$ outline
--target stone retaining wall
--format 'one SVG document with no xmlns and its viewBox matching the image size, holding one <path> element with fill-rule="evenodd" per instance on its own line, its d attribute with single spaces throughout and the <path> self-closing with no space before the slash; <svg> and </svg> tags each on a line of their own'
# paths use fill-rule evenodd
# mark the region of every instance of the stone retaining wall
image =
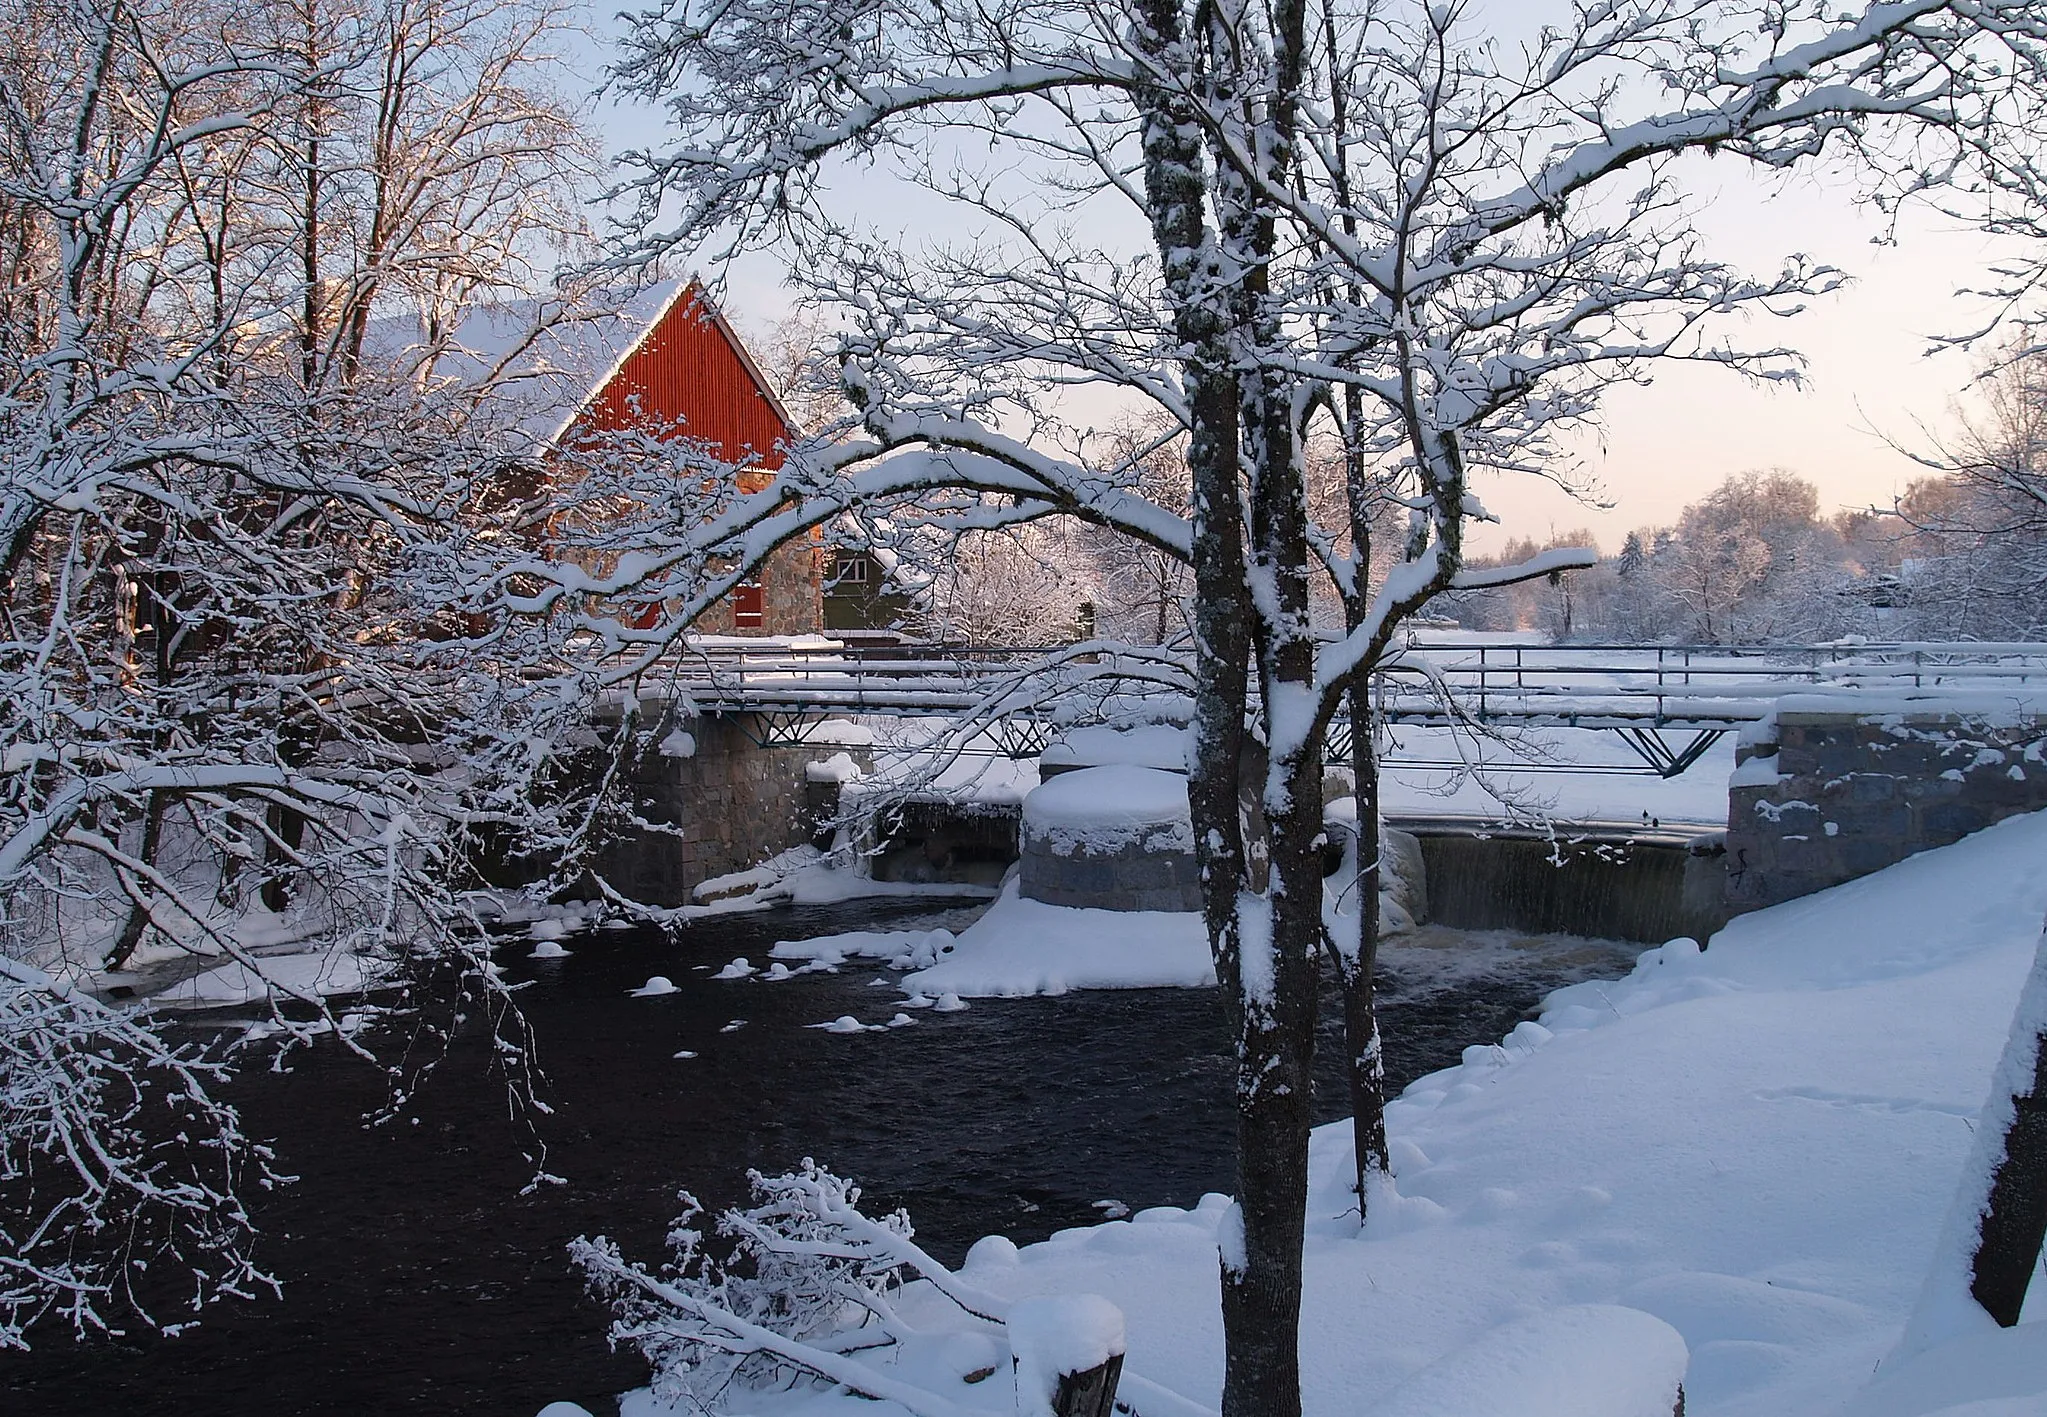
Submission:
<svg viewBox="0 0 2047 1417">
<path fill-rule="evenodd" d="M 1759 740 L 1740 744 L 1730 791 L 1726 862 L 1729 915 L 1766 907 L 1872 873 L 1923 850 L 1945 845 L 2012 815 L 2047 808 L 2047 720 L 2037 715 L 1983 716 L 1923 713 L 1863 716 L 1845 712 L 1784 710 Z"/>
</svg>

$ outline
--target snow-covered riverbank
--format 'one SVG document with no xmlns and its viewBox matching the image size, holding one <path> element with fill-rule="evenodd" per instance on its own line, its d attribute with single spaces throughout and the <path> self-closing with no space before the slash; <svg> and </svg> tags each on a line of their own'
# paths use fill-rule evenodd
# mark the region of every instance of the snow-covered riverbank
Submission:
<svg viewBox="0 0 2047 1417">
<path fill-rule="evenodd" d="M 1347 1212 L 1348 1129 L 1317 1132 L 1304 1326 L 1306 1411 L 1316 1417 L 1370 1408 L 1423 1368 L 1504 1324 L 1568 1304 L 1611 1303 L 1643 1310 L 1674 1326 L 1689 1347 L 1688 1411 L 1714 1417 L 1930 1412 L 1981 1398 L 1968 1417 L 2008 1417 L 2047 1410 L 2047 1376 L 2031 1326 L 1914 1379 L 1920 1393 L 1858 1398 L 1897 1340 L 1929 1264 L 2047 907 L 2047 816 L 2031 816 L 1838 889 L 1736 920 L 1703 953 L 1683 942 L 1648 951 L 1625 981 L 1575 985 L 1550 996 L 1541 1022 L 1469 1049 L 1461 1066 L 1420 1079 L 1388 1110 L 1398 1176 L 1361 1235 Z M 1225 1206 L 1217 1198 L 1191 1210 L 1158 1209 L 1023 1248 L 984 1244 L 968 1264 L 973 1284 L 1009 1296 L 1104 1293 L 1128 1315 L 1130 1365 L 1213 1405 L 1222 1379 L 1214 1233 Z M 736 1410 L 877 1417 L 871 1402 L 802 1390 L 735 1398 Z M 1008 1412 L 1006 1382 L 991 1381 L 947 1395 L 966 1407 Z"/>
</svg>

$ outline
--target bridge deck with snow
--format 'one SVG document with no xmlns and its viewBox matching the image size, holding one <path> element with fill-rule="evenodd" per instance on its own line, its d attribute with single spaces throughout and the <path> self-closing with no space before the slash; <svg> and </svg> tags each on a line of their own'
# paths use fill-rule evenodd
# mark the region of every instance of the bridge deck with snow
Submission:
<svg viewBox="0 0 2047 1417">
<path fill-rule="evenodd" d="M 1771 647 L 1572 645 L 1426 641 L 1406 647 L 1374 676 L 1373 697 L 1384 720 L 1397 724 L 1494 724 L 1609 729 L 1622 733 L 1650 766 L 1667 776 L 1683 771 L 1726 731 L 1768 715 L 1787 695 L 1819 695 L 1876 712 L 1893 703 L 1925 712 L 1950 704 L 1969 710 L 2047 702 L 2047 644 L 1865 643 Z M 728 641 L 693 648 L 664 666 L 660 688 L 688 700 L 699 713 L 757 715 L 767 741 L 802 742 L 806 725 L 842 715 L 985 716 L 1007 748 L 1019 756 L 1042 747 L 1054 725 L 1101 720 L 1106 704 L 1181 697 L 1183 717 L 1187 664 L 1165 652 L 1042 650 L 965 646 L 907 646 L 876 649 L 765 641 L 758 648 Z M 1337 723 L 1331 749 L 1345 752 L 1348 723 Z M 1692 733 L 1689 742 L 1667 742 L 1663 730 Z"/>
</svg>

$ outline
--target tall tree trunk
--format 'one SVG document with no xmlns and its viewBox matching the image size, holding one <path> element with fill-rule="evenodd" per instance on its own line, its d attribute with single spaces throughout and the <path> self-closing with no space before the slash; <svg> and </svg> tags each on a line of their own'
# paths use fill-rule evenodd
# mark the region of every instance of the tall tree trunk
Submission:
<svg viewBox="0 0 2047 1417">
<path fill-rule="evenodd" d="M 1357 933 L 1354 940 L 1333 940 L 1344 1025 L 1346 1078 L 1353 1123 L 1354 1184 L 1361 1228 L 1367 1221 L 1374 1180 L 1390 1172 L 1384 1116 L 1385 1097 L 1383 1051 L 1376 1018 L 1376 960 L 1379 941 L 1379 891 L 1382 869 L 1377 741 L 1370 693 L 1371 663 L 1352 678 L 1347 694 L 1357 825 Z M 1382 489 L 1376 484 L 1363 447 L 1364 396 L 1357 384 L 1345 383 L 1340 390 L 1346 503 L 1352 544 L 1352 582 L 1343 592 L 1347 631 L 1356 632 L 1364 623 L 1372 602 L 1373 521 Z M 1348 165 L 1350 74 L 1342 61 L 1335 7 L 1326 0 L 1321 9 L 1333 161 L 1331 173 L 1343 232 L 1354 241 L 1359 234 Z M 1362 292 L 1353 281 L 1344 292 L 1353 308 L 1364 304 Z M 1347 350 L 1334 358 L 1339 367 L 1351 369 L 1356 353 Z"/>
<path fill-rule="evenodd" d="M 266 909 L 279 915 L 287 910 L 293 898 L 289 883 L 298 863 L 308 823 L 305 812 L 281 803 L 272 803 L 266 810 L 267 847 L 266 852 L 266 874 L 259 896 Z M 287 720 L 278 729 L 278 758 L 287 769 L 300 769 L 309 764 L 317 745 L 317 732 L 303 723 Z"/>
<path fill-rule="evenodd" d="M 152 698 L 161 704 L 167 701 L 178 674 L 179 635 L 182 626 L 176 603 L 179 598 L 177 576 L 161 568 L 169 544 L 176 533 L 166 518 L 151 513 L 144 516 L 140 554 L 143 563 L 156 562 L 156 568 L 135 575 L 138 620 L 147 617 L 151 634 L 151 654 L 154 679 Z M 140 944 L 152 917 L 142 899 L 132 899 L 124 925 L 107 952 L 103 967 L 111 971 L 123 968 Z M 136 859 L 149 866 L 156 865 L 171 794 L 154 788 L 146 796 L 143 832 Z M 151 747 L 159 751 L 170 742 L 170 732 L 158 729 Z M 147 886 L 137 882 L 136 890 L 147 890 Z"/>
<path fill-rule="evenodd" d="M 1248 197 L 1246 175 L 1216 169 L 1221 240 L 1209 228 L 1203 114 L 1243 100 L 1246 77 L 1263 66 L 1232 48 L 1245 32 L 1210 11 L 1200 43 L 1210 51 L 1198 97 L 1185 84 L 1202 66 L 1189 64 L 1179 8 L 1170 0 L 1145 0 L 1136 43 L 1166 81 L 1140 91 L 1147 186 L 1155 238 L 1182 348 L 1189 403 L 1193 538 L 1196 741 L 1189 788 L 1205 920 L 1237 1062 L 1238 1198 L 1221 1245 L 1225 1417 L 1299 1417 L 1299 1324 L 1311 1095 L 1316 950 L 1320 940 L 1320 755 L 1314 741 L 1287 744 L 1265 772 L 1246 772 L 1248 665 L 1256 651 L 1269 722 L 1276 696 L 1297 704 L 1313 677 L 1314 647 L 1307 623 L 1305 518 L 1288 387 L 1279 375 L 1250 375 L 1243 355 L 1276 335 L 1276 314 L 1266 308 L 1264 270 L 1273 248 L 1273 224 Z M 1274 159 L 1283 169 L 1291 140 L 1290 109 L 1281 117 Z M 1284 56 L 1283 90 L 1298 77 L 1298 33 Z M 1254 575 L 1278 604 L 1261 606 L 1252 593 Z M 1248 468 L 1253 525 L 1247 538 L 1243 508 Z M 1298 4 L 1283 4 L 1299 30 Z"/>
<path fill-rule="evenodd" d="M 1236 1049 L 1239 1134 L 1239 1252 L 1224 1258 L 1222 1292 L 1227 1354 L 1223 1408 L 1225 1415 L 1298 1413 L 1300 1404 L 1299 1324 L 1313 1088 L 1312 1064 L 1322 901 L 1322 761 L 1319 732 L 1299 736 L 1303 704 L 1312 703 L 1315 647 L 1309 621 L 1306 514 L 1288 386 L 1269 374 L 1250 386 L 1244 425 L 1251 431 L 1250 574 L 1268 599 L 1256 624 L 1264 718 L 1270 744 L 1266 771 L 1244 783 L 1262 810 L 1266 862 L 1263 894 L 1247 892 L 1239 901 L 1239 948 L 1231 969 L 1218 975 Z M 1256 324 L 1262 338 L 1277 335 L 1270 320 Z"/>
</svg>

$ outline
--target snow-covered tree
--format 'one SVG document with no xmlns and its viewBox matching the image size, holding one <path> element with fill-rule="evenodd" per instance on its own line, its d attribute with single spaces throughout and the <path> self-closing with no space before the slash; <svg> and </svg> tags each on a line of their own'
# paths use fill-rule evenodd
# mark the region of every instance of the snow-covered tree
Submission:
<svg viewBox="0 0 2047 1417">
<path fill-rule="evenodd" d="M 27 0 L 8 21 L 21 43 L 0 48 L 0 229 L 11 243 L 0 352 L 0 1077 L 0 1184 L 8 1189 L 0 1345 L 52 1310 L 82 1331 L 123 1324 L 133 1261 L 163 1280 L 185 1269 L 196 1305 L 253 1281 L 235 1182 L 262 1160 L 209 1089 L 220 1069 L 164 1041 L 148 1018 L 96 1001 L 86 990 L 95 970 L 180 951 L 231 959 L 268 978 L 253 941 L 296 937 L 399 984 L 435 973 L 495 991 L 465 898 L 475 828 L 527 813 L 535 753 L 532 717 L 441 602 L 450 558 L 496 525 L 486 492 L 514 413 L 392 357 L 366 358 L 363 312 L 509 283 L 508 246 L 550 239 L 562 202 L 568 173 L 549 148 L 567 111 L 518 86 L 545 71 L 515 8 L 419 4 L 336 11 L 317 25 L 317 63 L 267 30 L 202 2 Z M 317 992 L 271 980 L 281 1019 L 300 1037 L 335 1024 Z M 311 113 L 324 124 L 317 180 L 279 154 Z M 163 1326 L 190 1317 L 151 1309 L 139 1320 Z M 317 250 L 347 213 L 349 235 Z"/>
<path fill-rule="evenodd" d="M 1101 591 L 1096 614 L 1097 632 L 1104 637 L 1138 644 L 1163 645 L 1180 641 L 1190 625 L 1191 578 L 1185 558 L 1181 554 L 1106 530 L 1097 529 L 1081 538 Z M 1156 416 L 1148 420 L 1129 419 L 1105 431 L 1107 461 L 1128 468 L 1132 487 L 1149 502 L 1184 516 L 1191 490 L 1181 427 Z"/>
<path fill-rule="evenodd" d="M 1920 1 L 1847 10 L 1816 3 L 1584 3 L 1519 45 L 1485 41 L 1461 5 L 1261 6 L 1152 0 L 1003 0 L 970 8 L 811 0 L 675 0 L 639 18 L 619 74 L 625 89 L 666 105 L 674 135 L 637 159 L 642 253 L 778 248 L 813 295 L 845 310 L 841 382 L 864 436 L 798 451 L 765 488 L 684 527 L 607 580 L 556 573 L 541 598 L 563 611 L 583 596 L 657 593 L 682 613 L 641 639 L 586 625 L 620 653 L 605 672 L 628 679 L 774 545 L 849 513 L 974 530 L 1073 516 L 1188 560 L 1193 581 L 1193 809 L 1208 929 L 1238 1064 L 1239 1182 L 1221 1253 L 1228 1417 L 1299 1411 L 1297 1338 L 1321 891 L 1323 729 L 1344 709 L 1369 726 L 1365 676 L 1397 659 L 1398 626 L 1440 592 L 1544 575 L 1591 559 L 1574 551 L 1474 572 L 1463 554 L 1481 473 L 1567 476 L 1556 435 L 1595 414 L 1602 389 L 1679 356 L 1767 379 L 1795 376 L 1789 350 L 1724 343 L 1719 316 L 1789 310 L 1839 277 L 1796 259 L 1758 279 L 1713 258 L 1692 226 L 1682 186 L 1688 155 L 1708 153 L 1784 171 L 1836 154 L 1892 193 L 1987 150 L 2011 108 L 2030 102 L 2044 20 L 2025 0 Z M 1190 495 L 1184 511 L 1146 496 L 1131 463 L 1065 438 L 1056 395 L 1077 385 L 1116 389 L 1184 432 Z M 1368 911 L 1333 942 L 1345 984 L 1362 1208 L 1383 1169 Z M 856 228 L 837 202 L 840 174 L 863 163 L 916 183 L 951 209 L 958 240 L 910 244 Z M 1306 470 L 1317 429 L 1342 449 L 1347 525 L 1315 522 Z M 1373 576 L 1378 508 L 1391 495 L 1408 514 L 1393 568 Z M 1311 608 L 1318 579 L 1344 608 L 1341 637 L 1318 637 Z M 1375 820 L 1370 731 L 1358 731 L 1360 807 Z"/>
<path fill-rule="evenodd" d="M 1903 551 L 1910 561 L 1900 579 L 1902 607 L 1912 633 L 1929 637 L 2030 639 L 2047 630 L 2047 354 L 2023 345 L 2006 349 L 1979 380 L 1976 407 L 1958 415 L 1956 431 L 1916 458 L 1938 471 L 1901 495 L 1894 510 L 1904 526 Z"/>
<path fill-rule="evenodd" d="M 1840 633 L 1845 572 L 1837 532 L 1820 518 L 1817 489 L 1793 474 L 1780 470 L 1730 476 L 1712 494 L 1688 507 L 1650 569 L 1673 614 L 1668 632 L 1689 643 L 1762 643 L 1819 639 Z"/>
<path fill-rule="evenodd" d="M 1084 577 L 1088 570 L 1060 528 L 1033 525 L 997 532 L 972 532 L 961 537 L 936 557 L 904 627 L 920 638 L 944 643 L 1043 648 L 1092 635 L 1090 620 L 1097 593 Z"/>
<path fill-rule="evenodd" d="M 1440 608 L 1465 626 L 1489 632 L 1540 631 L 1557 640 L 1569 639 L 1594 624 L 1607 598 L 1597 588 L 1613 576 L 1610 562 L 1595 566 L 1502 587 L 1446 596 Z M 1539 543 L 1533 538 L 1512 539 L 1497 556 L 1471 557 L 1473 569 L 1519 565 L 1550 551 L 1593 546 L 1594 537 L 1582 528 L 1551 535 Z M 1588 582 L 1594 587 L 1589 607 L 1585 590 Z"/>
</svg>

